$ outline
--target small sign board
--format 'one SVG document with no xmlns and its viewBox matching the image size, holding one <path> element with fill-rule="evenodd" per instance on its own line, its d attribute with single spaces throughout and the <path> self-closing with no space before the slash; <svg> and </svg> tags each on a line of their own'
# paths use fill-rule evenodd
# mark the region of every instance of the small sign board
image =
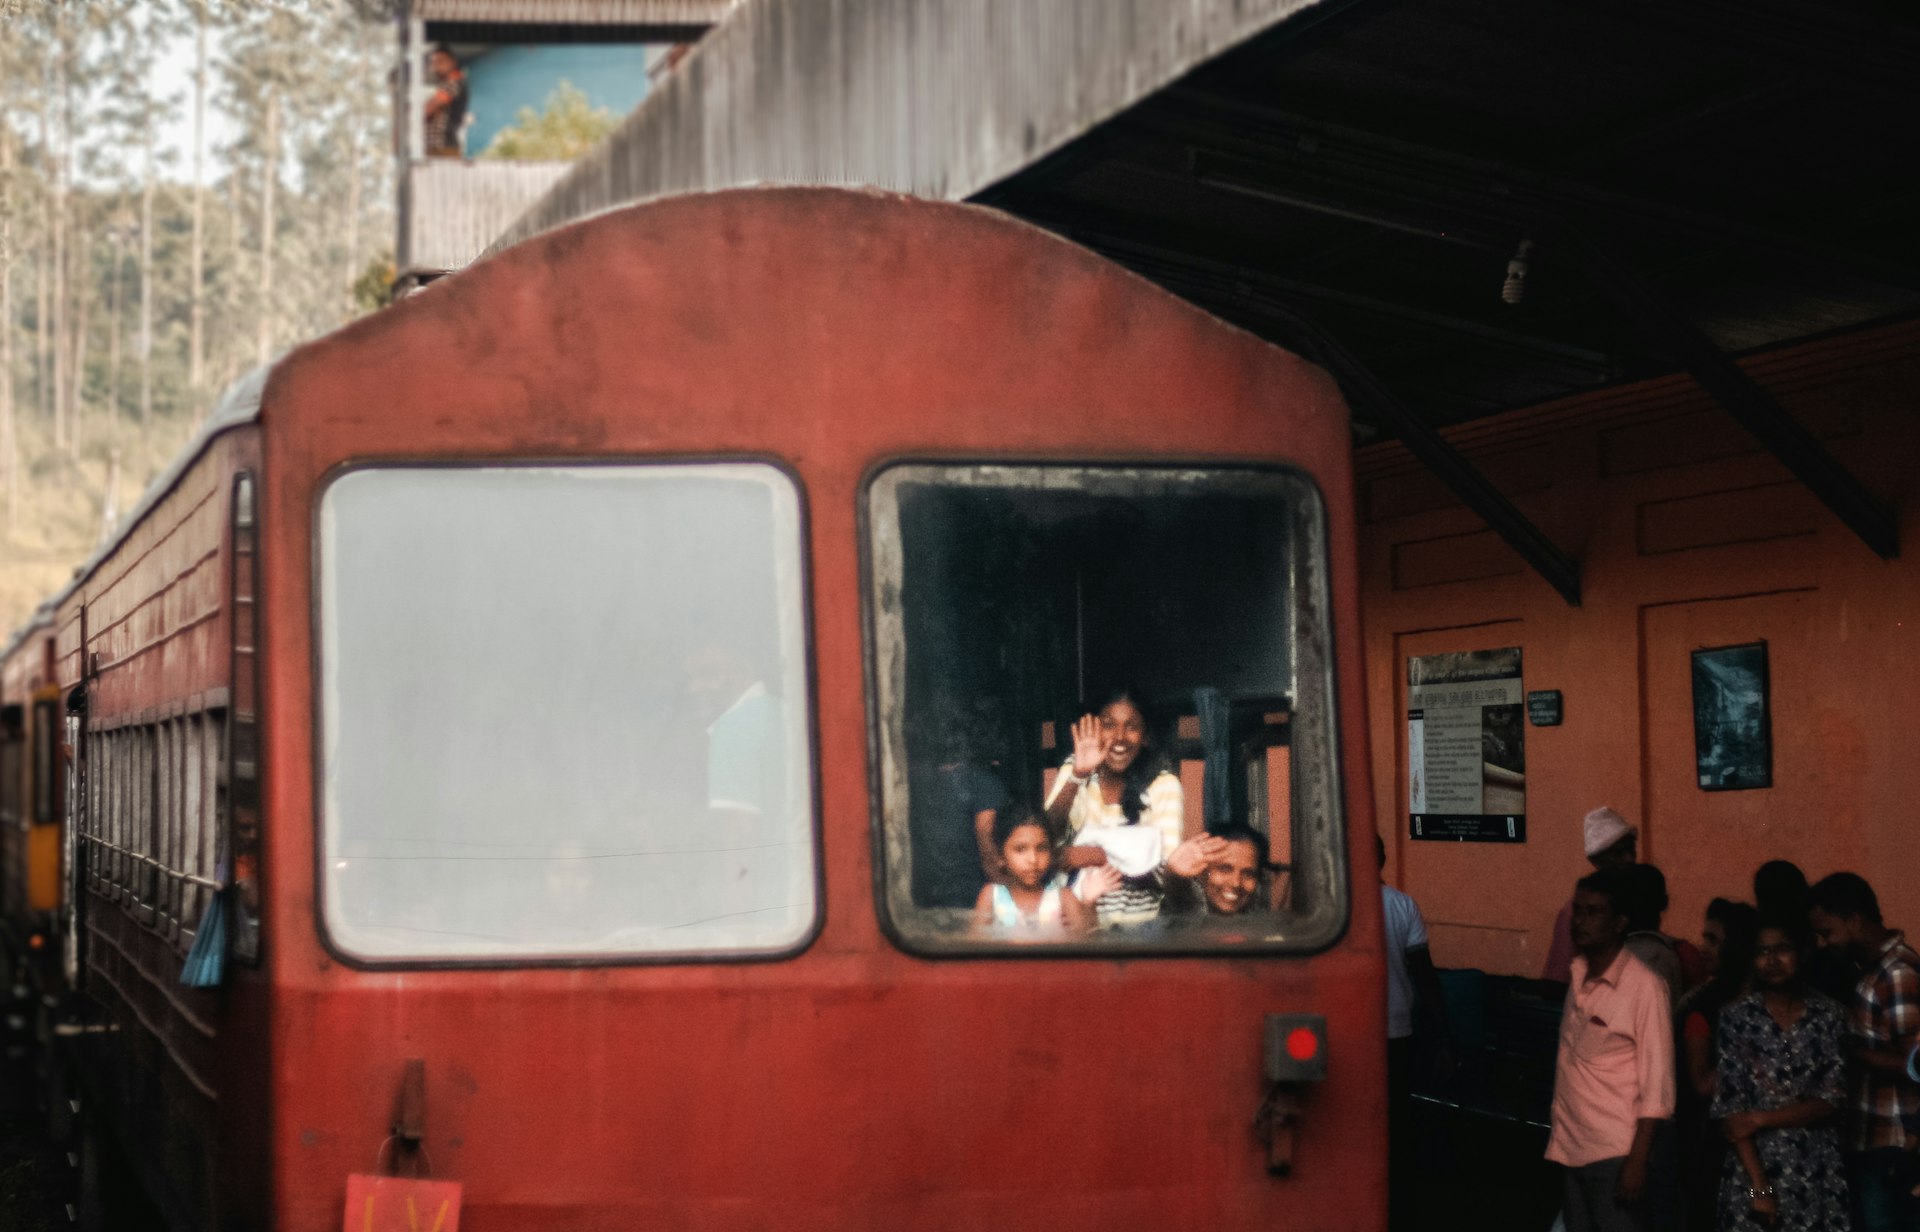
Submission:
<svg viewBox="0 0 1920 1232">
<path fill-rule="evenodd" d="M 1530 724 L 1537 727 L 1558 726 L 1563 720 L 1562 693 L 1558 690 L 1529 691 L 1526 696 L 1528 717 Z"/>
<path fill-rule="evenodd" d="M 462 1189 L 459 1183 L 350 1173 L 347 1180 L 347 1197 L 343 1232 L 458 1232 Z"/>
</svg>

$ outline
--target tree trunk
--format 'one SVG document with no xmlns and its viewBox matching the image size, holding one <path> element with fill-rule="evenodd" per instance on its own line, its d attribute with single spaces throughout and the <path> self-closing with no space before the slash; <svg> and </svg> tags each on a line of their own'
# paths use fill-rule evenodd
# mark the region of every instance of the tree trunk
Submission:
<svg viewBox="0 0 1920 1232">
<path fill-rule="evenodd" d="M 106 412 L 106 434 L 109 445 L 117 439 L 121 400 L 121 307 L 124 296 L 124 269 L 126 257 L 126 235 L 123 218 L 116 217 L 112 227 L 113 234 L 111 270 L 108 281 L 108 368 Z"/>
<path fill-rule="evenodd" d="M 109 450 L 108 462 L 102 496 L 102 509 L 99 540 L 104 543 L 117 529 L 119 518 L 118 498 L 120 457 L 118 447 Z"/>
<path fill-rule="evenodd" d="M 343 287 L 346 317 L 351 318 L 355 310 L 354 287 L 357 272 L 356 263 L 358 247 L 358 224 L 361 205 L 361 174 L 359 133 L 350 130 L 348 136 L 348 172 L 349 176 L 345 226 L 345 274 Z"/>
<path fill-rule="evenodd" d="M 63 151 L 54 157 L 51 169 L 51 210 L 52 214 L 50 311 L 51 381 L 50 407 L 55 446 L 65 447 L 66 366 L 67 342 L 67 280 L 66 227 L 67 197 L 65 189 L 65 155 Z"/>
<path fill-rule="evenodd" d="M 197 390 L 203 387 L 205 380 L 203 353 L 203 227 L 204 205 L 203 167 L 207 64 L 207 26 L 205 0 L 197 0 L 193 7 L 196 31 L 196 54 L 194 84 L 194 128 L 189 295 L 190 300 L 188 378 L 190 388 Z"/>
<path fill-rule="evenodd" d="M 86 362 L 89 339 L 90 279 L 90 235 L 84 218 L 78 218 L 75 225 L 75 256 L 72 359 L 68 406 L 66 418 L 68 426 L 67 450 L 70 455 L 77 455 L 80 448 L 85 415 Z"/>
<path fill-rule="evenodd" d="M 13 151 L 10 127 L 0 123 L 0 482 L 4 483 L 6 496 L 5 533 L 10 538 L 16 524 L 18 505 L 17 444 L 15 434 L 13 346 L 14 324 L 12 290 Z"/>
<path fill-rule="evenodd" d="M 35 396 L 37 409 L 43 419 L 51 420 L 53 411 L 50 333 L 50 295 L 52 280 L 52 247 L 50 243 L 53 216 L 51 183 L 44 180 L 40 185 L 41 227 L 39 248 L 41 257 L 35 264 L 36 276 L 35 298 L 36 314 Z M 48 119 L 48 106 L 43 97 L 38 112 L 42 154 L 50 149 L 50 131 Z"/>
<path fill-rule="evenodd" d="M 270 89 L 266 101 L 266 127 L 262 175 L 259 292 L 257 362 L 263 365 L 270 359 L 272 343 L 274 234 L 274 212 L 279 150 L 279 95 Z"/>
<path fill-rule="evenodd" d="M 227 344 L 221 347 L 218 386 L 222 390 L 229 386 L 244 366 L 244 360 L 237 348 L 237 321 L 243 314 L 238 304 L 240 293 L 236 283 L 242 266 L 241 203 L 237 198 L 237 186 L 230 185 L 224 197 L 228 245 L 227 263 L 228 277 L 222 281 L 222 309 L 227 315 L 227 328 L 215 335 Z"/>
<path fill-rule="evenodd" d="M 60 133 L 52 169 L 54 188 L 54 283 L 52 291 L 53 406 L 55 446 L 64 450 L 67 445 L 66 411 L 70 404 L 71 373 L 68 367 L 69 308 L 69 225 L 71 156 L 73 143 L 73 106 L 69 51 L 64 18 L 65 6 L 53 6 L 55 41 L 53 60 L 56 88 L 53 96 L 61 105 Z"/>
<path fill-rule="evenodd" d="M 140 409 L 143 440 L 150 438 L 152 413 L 152 254 L 153 206 L 155 187 L 155 169 L 152 128 L 149 124 L 145 140 L 146 165 L 141 207 L 142 211 L 140 269 L 140 286 L 141 290 L 139 355 L 141 379 L 141 394 Z"/>
</svg>

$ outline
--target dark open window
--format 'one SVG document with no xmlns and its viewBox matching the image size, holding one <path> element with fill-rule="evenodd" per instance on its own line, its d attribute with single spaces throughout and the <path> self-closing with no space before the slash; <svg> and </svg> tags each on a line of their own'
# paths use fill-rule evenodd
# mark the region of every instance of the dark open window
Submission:
<svg viewBox="0 0 1920 1232">
<path fill-rule="evenodd" d="M 1347 904 L 1336 768 L 1323 506 L 1314 485 L 1289 470 L 1023 466 L 898 465 L 876 475 L 868 489 L 869 617 L 877 740 L 883 915 L 906 946 L 930 952 L 1003 950 L 1009 939 L 1085 948 L 1310 950 L 1330 943 L 1344 926 Z M 1052 849 L 1054 887 L 1076 893 L 1075 847 L 1110 845 L 1112 862 L 1132 861 L 1132 910 L 1108 912 L 1106 896 L 1089 928 L 1024 930 L 977 919 L 1005 909 L 996 842 L 983 838 L 987 812 L 1038 813 Z M 1114 828 L 1158 828 L 1160 865 L 1152 867 L 1154 841 L 1109 843 L 1093 779 L 1084 786 L 1092 811 L 1045 808 L 1072 760 L 1072 723 L 1124 688 L 1146 720 L 1144 748 L 1112 790 L 1140 795 L 1139 815 L 1107 805 Z M 1208 892 L 1207 875 L 1175 876 L 1164 859 L 1180 843 L 1206 833 L 1242 833 L 1250 828 L 1268 851 L 1252 894 L 1225 900 Z"/>
<path fill-rule="evenodd" d="M 33 821 L 37 824 L 50 824 L 59 820 L 57 809 L 56 784 L 60 772 L 58 724 L 53 700 L 40 700 L 33 705 L 33 755 L 35 759 L 33 778 Z"/>
</svg>

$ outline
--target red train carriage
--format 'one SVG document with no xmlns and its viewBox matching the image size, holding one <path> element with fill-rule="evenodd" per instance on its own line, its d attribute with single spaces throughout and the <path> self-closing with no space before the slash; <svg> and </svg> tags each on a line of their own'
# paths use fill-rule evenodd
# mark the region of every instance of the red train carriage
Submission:
<svg viewBox="0 0 1920 1232">
<path fill-rule="evenodd" d="M 77 751 L 72 876 L 82 988 L 112 1029 L 85 1036 L 87 1075 L 135 1167 L 177 1227 L 340 1228 L 349 1175 L 385 1170 L 460 1182 L 463 1229 L 1006 1227 L 1375 1228 L 1385 1220 L 1383 979 L 1370 838 L 1361 701 L 1346 412 L 1324 375 L 1070 245 L 986 211 L 848 191 L 766 190 L 682 198 L 615 212 L 528 242 L 276 364 L 255 413 L 232 408 L 170 485 L 59 607 L 58 659 Z M 982 924 L 931 877 L 952 849 L 952 767 L 1004 786 L 1003 811 L 1036 807 L 1071 744 L 1065 725 L 1122 681 L 1144 712 L 1180 837 L 1231 822 L 1264 831 L 1276 864 L 1243 909 L 1214 915 L 1147 860 L 1152 909 L 1138 922 L 1080 934 Z M 231 955 L 219 988 L 184 989 L 175 978 L 216 886 L 228 886 Z M 988 875 L 986 852 L 957 872 L 969 892 Z"/>
</svg>

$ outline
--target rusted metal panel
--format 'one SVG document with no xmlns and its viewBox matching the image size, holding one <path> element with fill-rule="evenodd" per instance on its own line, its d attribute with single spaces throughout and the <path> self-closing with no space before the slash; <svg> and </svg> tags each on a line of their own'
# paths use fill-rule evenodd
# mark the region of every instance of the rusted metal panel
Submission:
<svg viewBox="0 0 1920 1232">
<path fill-rule="evenodd" d="M 646 25 L 710 25 L 720 21 L 739 0 L 414 0 L 409 7 L 411 18 L 426 21 L 490 22 L 521 24 Z"/>
<path fill-rule="evenodd" d="M 565 162 L 467 161 L 440 159 L 416 163 L 407 169 L 400 264 L 401 272 L 440 271 L 460 268 L 473 261 L 504 228 L 508 226 L 557 181 L 570 164 Z"/>
<path fill-rule="evenodd" d="M 104 719 L 151 703 L 156 685 L 168 696 L 183 695 L 224 683 L 223 643 L 215 630 L 222 608 L 223 576 L 218 559 L 224 526 L 225 474 L 231 462 L 216 451 L 185 476 L 171 499 L 129 536 L 88 586 L 90 664 L 96 681 L 91 690 L 91 718 Z"/>
<path fill-rule="evenodd" d="M 1050 0 L 758 0 L 735 9 L 600 147 L 585 156 L 493 243 L 497 248 L 617 205 L 688 191 L 778 182 L 876 186 L 934 198 L 964 200 L 1029 165 L 1197 66 L 1314 4 L 1318 0 Z"/>
</svg>

